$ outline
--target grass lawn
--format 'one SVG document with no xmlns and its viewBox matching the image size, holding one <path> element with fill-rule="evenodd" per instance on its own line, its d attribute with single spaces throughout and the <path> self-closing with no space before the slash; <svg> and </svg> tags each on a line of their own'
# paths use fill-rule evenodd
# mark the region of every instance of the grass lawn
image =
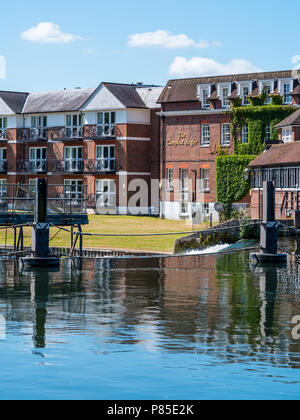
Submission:
<svg viewBox="0 0 300 420">
<path fill-rule="evenodd" d="M 122 216 L 103 216 L 89 215 L 89 225 L 82 226 L 83 232 L 114 234 L 131 234 L 154 233 L 179 232 L 193 231 L 192 225 L 184 221 L 164 220 L 158 218 L 146 217 Z M 173 235 L 171 236 L 145 237 L 83 237 L 83 247 L 90 248 L 121 249 L 128 249 L 161 252 L 172 252 L 175 240 L 185 235 Z M 66 247 L 70 247 L 70 233 L 62 231 L 50 242 L 50 246 Z M 9 229 L 7 230 L 0 230 L 0 243 L 3 248 L 5 243 L 13 246 L 13 231 Z M 30 246 L 31 242 L 31 228 L 24 228 L 24 246 Z M 57 232 L 58 228 L 51 228 L 50 239 Z M 194 230 L 207 227 L 207 224 L 200 226 L 194 226 Z"/>
</svg>

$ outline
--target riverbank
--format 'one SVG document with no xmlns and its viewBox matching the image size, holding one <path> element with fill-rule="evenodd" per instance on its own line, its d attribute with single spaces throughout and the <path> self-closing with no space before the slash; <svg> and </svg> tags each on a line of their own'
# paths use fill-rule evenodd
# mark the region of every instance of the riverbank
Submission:
<svg viewBox="0 0 300 420">
<path fill-rule="evenodd" d="M 193 228 L 191 224 L 184 221 L 168 220 L 150 217 L 126 216 L 105 216 L 89 215 L 89 225 L 82 226 L 83 232 L 87 232 L 95 234 L 103 234 L 116 235 L 114 234 L 129 235 L 138 234 L 138 235 L 151 233 L 155 234 L 181 232 L 191 232 Z M 123 237 L 95 237 L 83 236 L 83 248 L 94 248 L 134 252 L 139 252 L 172 253 L 174 248 L 174 242 L 185 234 L 162 236 L 149 236 L 137 237 L 133 236 Z M 56 228 L 51 228 L 50 234 L 50 238 L 54 238 L 50 242 L 50 247 L 57 247 L 66 248 L 70 247 L 70 234 L 64 231 L 60 231 Z M 13 229 L 0 230 L 0 247 L 13 246 Z M 31 242 L 31 228 L 24 228 L 24 246 L 30 246 Z M 207 228 L 209 224 L 205 223 L 204 224 L 195 226 L 194 230 L 201 230 Z"/>
</svg>

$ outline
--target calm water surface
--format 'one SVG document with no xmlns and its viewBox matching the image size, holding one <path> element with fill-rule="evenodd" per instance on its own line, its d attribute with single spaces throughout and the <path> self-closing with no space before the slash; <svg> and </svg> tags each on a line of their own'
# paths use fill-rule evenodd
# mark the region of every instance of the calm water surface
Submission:
<svg viewBox="0 0 300 420">
<path fill-rule="evenodd" d="M 298 399 L 300 395 L 300 340 L 292 340 L 292 317 L 300 313 L 300 267 L 291 259 L 285 268 L 254 268 L 249 265 L 249 253 L 242 252 L 228 255 L 189 256 L 180 258 L 150 259 L 85 260 L 80 267 L 65 259 L 58 272 L 37 271 L 33 273 L 21 271 L 13 261 L 0 261 L 0 399 L 6 399 L 246 399 Z M 293 249 L 293 244 L 285 244 Z"/>
</svg>

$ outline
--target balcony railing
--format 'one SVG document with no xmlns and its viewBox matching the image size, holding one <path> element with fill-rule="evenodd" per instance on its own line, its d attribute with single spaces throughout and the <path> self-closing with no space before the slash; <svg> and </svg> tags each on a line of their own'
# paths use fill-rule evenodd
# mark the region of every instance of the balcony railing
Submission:
<svg viewBox="0 0 300 420">
<path fill-rule="evenodd" d="M 0 129 L 0 140 L 7 140 L 7 129 Z"/>
<path fill-rule="evenodd" d="M 106 159 L 102 158 L 104 159 L 88 160 L 85 161 L 84 170 L 85 172 L 94 173 L 114 173 L 115 171 L 116 164 L 115 163 L 115 159 Z"/>
<path fill-rule="evenodd" d="M 47 139 L 47 128 L 31 128 L 30 131 L 30 139 L 34 140 L 41 139 Z"/>
<path fill-rule="evenodd" d="M 78 173 L 83 172 L 84 164 L 84 163 L 83 159 L 66 159 L 64 162 L 64 172 L 73 173 Z"/>
<path fill-rule="evenodd" d="M 81 126 L 77 126 L 75 127 L 66 127 L 65 132 L 65 137 L 68 138 L 82 138 L 83 136 L 83 127 Z"/>
<path fill-rule="evenodd" d="M 31 173 L 46 173 L 48 168 L 48 164 L 47 160 L 43 159 L 38 159 L 40 160 L 31 160 L 27 161 L 25 160 L 21 160 L 16 162 L 16 171 L 26 173 L 26 172 Z M 10 167 L 10 170 L 13 170 L 13 167 Z"/>
<path fill-rule="evenodd" d="M 97 137 L 114 137 L 115 135 L 115 125 L 113 124 L 109 124 L 111 125 L 97 125 Z"/>
</svg>

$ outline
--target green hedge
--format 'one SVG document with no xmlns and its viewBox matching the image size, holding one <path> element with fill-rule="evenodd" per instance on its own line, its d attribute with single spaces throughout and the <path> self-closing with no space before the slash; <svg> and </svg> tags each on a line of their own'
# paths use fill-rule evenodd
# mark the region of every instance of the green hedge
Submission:
<svg viewBox="0 0 300 420">
<path fill-rule="evenodd" d="M 250 162 L 257 156 L 253 155 L 229 155 L 227 156 L 221 156 L 217 157 L 216 162 L 217 188 L 217 200 L 224 204 L 225 217 L 230 218 L 232 203 L 239 201 L 250 191 L 250 179 L 246 180 L 244 178 L 244 172 Z"/>
</svg>

